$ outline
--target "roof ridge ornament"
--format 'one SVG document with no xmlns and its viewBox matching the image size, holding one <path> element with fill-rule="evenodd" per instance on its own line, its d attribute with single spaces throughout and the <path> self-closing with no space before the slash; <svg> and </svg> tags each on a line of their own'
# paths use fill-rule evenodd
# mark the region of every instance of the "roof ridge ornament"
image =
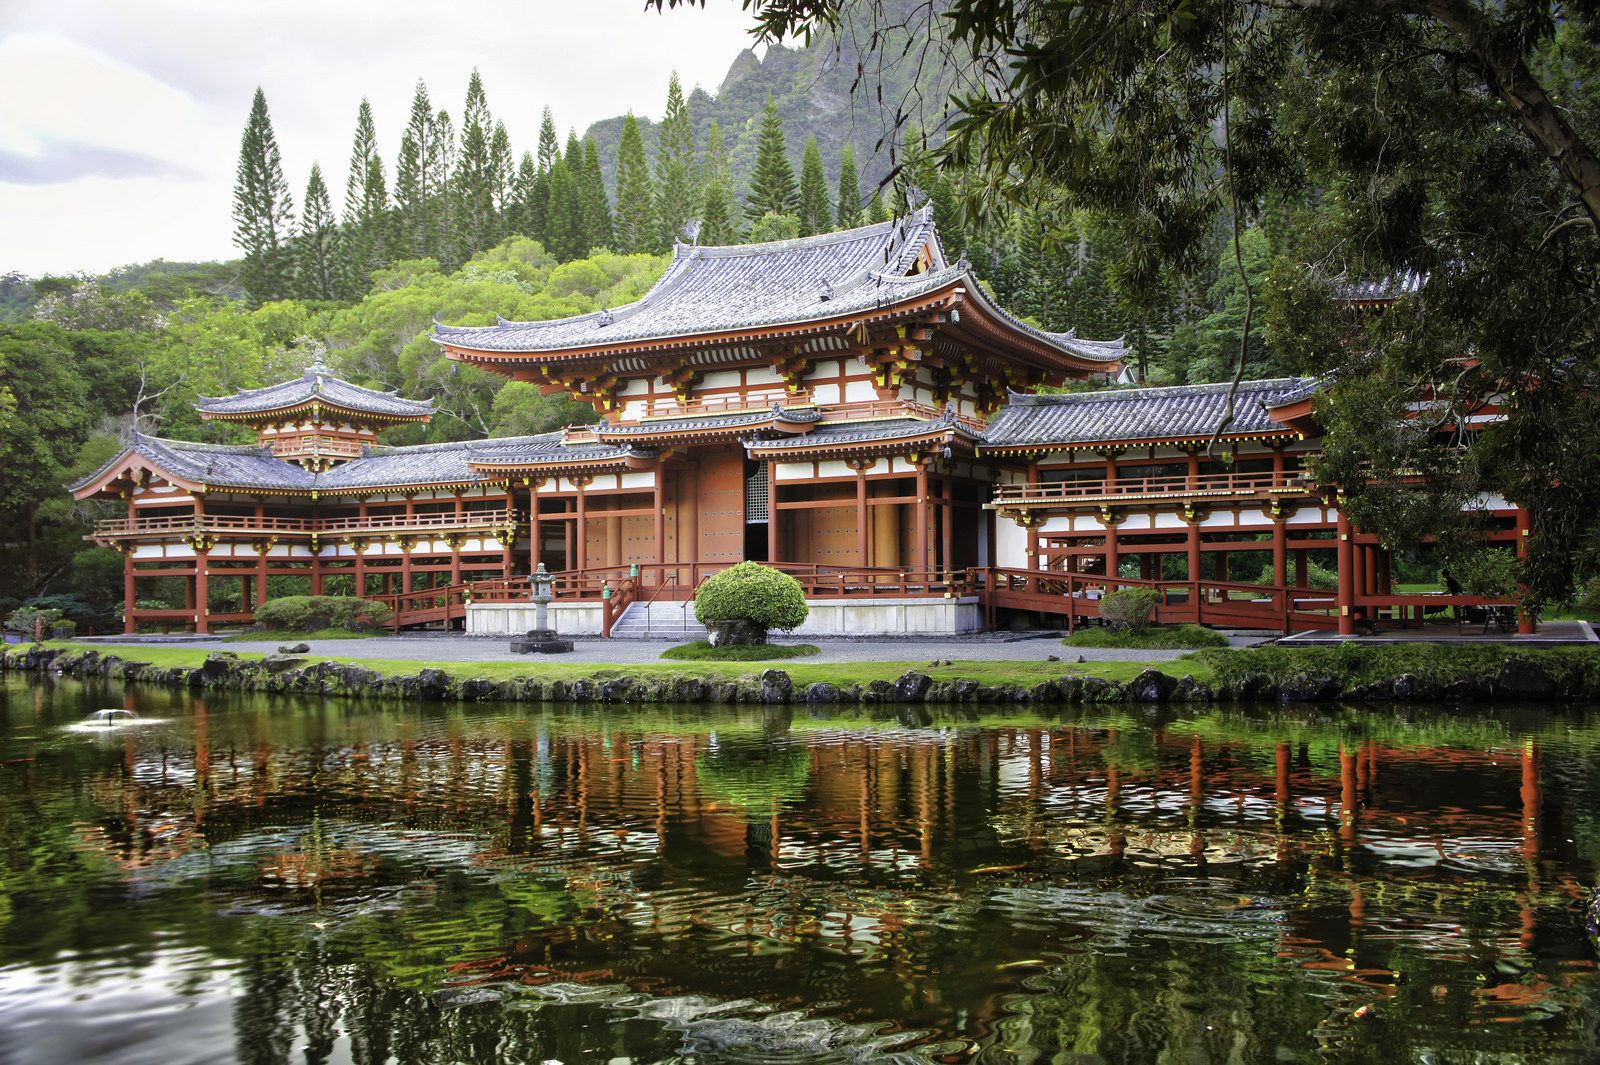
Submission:
<svg viewBox="0 0 1600 1065">
<path fill-rule="evenodd" d="M 824 279 L 821 290 L 820 296 L 820 300 L 824 302 L 833 300 L 835 292 L 834 287 L 830 280 Z"/>
<path fill-rule="evenodd" d="M 610 308 L 603 308 L 599 315 L 597 320 L 599 325 L 604 326 L 614 325 L 615 317 Z"/>
<path fill-rule="evenodd" d="M 692 247 L 698 247 L 703 225 L 702 220 L 698 218 L 689 218 L 683 226 L 681 231 L 687 242 Z"/>
<path fill-rule="evenodd" d="M 905 192 L 906 201 L 912 212 L 917 212 L 927 203 L 931 201 L 928 193 L 917 185 L 913 184 L 907 186 Z"/>
</svg>

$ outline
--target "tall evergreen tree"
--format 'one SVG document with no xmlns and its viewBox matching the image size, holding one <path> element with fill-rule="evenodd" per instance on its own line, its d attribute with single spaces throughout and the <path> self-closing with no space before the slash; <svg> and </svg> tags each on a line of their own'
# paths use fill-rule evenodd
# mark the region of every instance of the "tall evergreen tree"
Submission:
<svg viewBox="0 0 1600 1065">
<path fill-rule="evenodd" d="M 537 151 L 537 163 L 539 172 L 547 174 L 553 166 L 560 153 L 557 129 L 550 109 L 545 106 L 542 116 Z"/>
<path fill-rule="evenodd" d="M 462 261 L 497 242 L 496 183 L 492 153 L 493 124 L 479 72 L 475 68 L 470 76 L 463 114 L 459 154 L 457 158 L 453 184 L 455 208 L 454 228 L 457 239 L 457 258 Z"/>
<path fill-rule="evenodd" d="M 819 147 L 815 136 L 809 136 L 804 148 L 798 205 L 800 235 L 807 236 L 829 231 L 832 226 L 832 213 Z"/>
<path fill-rule="evenodd" d="M 503 122 L 496 121 L 490 144 L 490 167 L 496 212 L 499 216 L 499 229 L 504 233 L 515 192 L 516 164 L 508 134 Z"/>
<path fill-rule="evenodd" d="M 460 261 L 454 256 L 459 243 L 456 233 L 457 216 L 455 198 L 452 192 L 452 177 L 456 168 L 456 142 L 453 122 L 448 112 L 441 109 L 435 115 L 433 121 L 434 134 L 431 145 L 432 153 L 429 159 L 430 187 L 435 191 L 431 216 L 435 231 L 433 253 L 447 269 L 452 269 Z"/>
<path fill-rule="evenodd" d="M 645 155 L 642 138 L 637 122 L 630 111 L 625 120 L 619 146 L 613 230 L 618 251 L 633 253 L 648 251 L 655 246 L 657 238 L 652 183 Z"/>
<path fill-rule="evenodd" d="M 385 173 L 381 157 L 375 154 L 367 161 L 367 175 L 362 184 L 362 199 L 346 217 L 346 238 L 349 266 L 345 273 L 346 298 L 357 299 L 368 288 L 372 271 L 391 258 L 393 242 Z"/>
<path fill-rule="evenodd" d="M 892 216 L 883 196 L 881 190 L 875 190 L 869 202 L 866 213 L 866 221 L 870 224 L 874 224 L 889 221 Z"/>
<path fill-rule="evenodd" d="M 534 229 L 533 195 L 539 178 L 537 165 L 531 152 L 525 151 L 522 156 L 513 181 L 513 203 L 508 215 L 507 224 L 510 232 L 539 239 Z"/>
<path fill-rule="evenodd" d="M 283 173 L 281 156 L 273 131 L 264 93 L 258 86 L 241 141 L 233 200 L 234 242 L 245 252 L 241 282 L 253 298 L 261 301 L 286 298 L 292 289 L 293 265 L 290 245 L 293 235 L 293 201 Z"/>
<path fill-rule="evenodd" d="M 660 232 L 658 248 L 664 250 L 683 238 L 684 225 L 699 212 L 698 190 L 695 186 L 694 136 L 689 109 L 683 94 L 678 76 L 675 71 L 670 78 L 665 112 L 661 126 L 656 157 L 656 211 Z"/>
<path fill-rule="evenodd" d="M 756 161 L 751 177 L 749 194 L 745 207 L 746 215 L 753 223 L 768 214 L 793 214 L 797 207 L 797 193 L 794 173 L 786 152 L 782 121 L 774 98 L 768 94 L 758 140 Z"/>
<path fill-rule="evenodd" d="M 848 142 L 844 145 L 841 155 L 841 163 L 835 219 L 838 229 L 850 229 L 864 224 L 863 207 L 857 168 L 853 146 Z"/>
<path fill-rule="evenodd" d="M 580 198 L 583 210 L 584 228 L 591 248 L 610 247 L 613 242 L 613 229 L 612 216 L 597 147 L 592 141 L 585 141 L 583 148 L 583 169 L 580 185 Z"/>
<path fill-rule="evenodd" d="M 318 164 L 312 163 L 304 200 L 299 231 L 295 241 L 295 275 L 294 296 L 308 300 L 335 300 L 347 291 L 343 272 L 347 263 L 340 230 L 328 190 Z"/>
<path fill-rule="evenodd" d="M 584 229 L 584 215 L 577 182 L 568 164 L 568 158 L 581 158 L 581 149 L 576 149 L 557 159 L 550 171 L 549 182 L 550 193 L 546 249 L 562 262 L 585 257 L 588 253 L 589 246 Z"/>
<path fill-rule="evenodd" d="M 359 210 L 359 206 L 366 198 L 365 184 L 369 170 L 370 161 L 377 156 L 375 125 L 369 100 L 363 98 L 359 107 L 347 177 L 346 193 L 344 203 L 344 214 L 347 221 Z"/>
<path fill-rule="evenodd" d="M 706 245 L 723 245 L 735 243 L 739 237 L 739 216 L 735 205 L 730 162 L 721 125 L 713 119 L 708 130 L 707 150 L 703 162 L 700 181 L 702 188 L 700 215 L 702 223 L 700 243 Z"/>
<path fill-rule="evenodd" d="M 439 229 L 438 204 L 442 190 L 438 182 L 441 147 L 438 142 L 439 132 L 426 85 L 419 80 L 415 91 L 406 128 L 403 134 L 396 169 L 395 184 L 397 257 L 425 257 L 437 254 Z"/>
</svg>

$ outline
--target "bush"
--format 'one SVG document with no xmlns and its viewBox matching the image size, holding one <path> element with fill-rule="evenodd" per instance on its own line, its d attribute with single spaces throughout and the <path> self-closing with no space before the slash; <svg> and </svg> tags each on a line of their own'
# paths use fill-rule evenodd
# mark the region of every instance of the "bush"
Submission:
<svg viewBox="0 0 1600 1065">
<path fill-rule="evenodd" d="M 1511 596 L 1516 588 L 1519 564 L 1517 558 L 1511 551 L 1490 547 L 1484 547 L 1461 554 L 1452 561 L 1451 568 L 1466 594 L 1488 598 L 1503 598 Z"/>
<path fill-rule="evenodd" d="M 62 617 L 62 612 L 56 609 L 31 606 L 24 606 L 12 612 L 5 620 L 5 629 L 18 633 L 28 638 L 33 638 L 42 631 L 48 634 L 49 628 Z"/>
<path fill-rule="evenodd" d="M 1151 625 L 1142 632 L 1117 631 L 1103 627 L 1090 627 L 1079 629 L 1064 641 L 1066 645 L 1076 647 L 1153 649 L 1192 649 L 1229 647 L 1226 635 L 1199 625 L 1185 623 L 1176 625 Z"/>
<path fill-rule="evenodd" d="M 1600 577 L 1592 578 L 1579 590 L 1574 604 L 1577 609 L 1588 612 L 1600 612 Z"/>
<path fill-rule="evenodd" d="M 671 647 L 661 653 L 663 659 L 683 661 L 761 661 L 809 656 L 819 653 L 819 647 L 811 644 L 790 644 L 732 645 L 714 646 L 705 641 L 695 641 Z"/>
<path fill-rule="evenodd" d="M 1154 619 L 1160 596 L 1154 589 L 1141 587 L 1119 589 L 1105 596 L 1100 602 L 1100 616 L 1114 631 L 1141 634 L 1150 626 Z"/>
<path fill-rule="evenodd" d="M 773 568 L 754 562 L 743 562 L 708 578 L 696 590 L 695 612 L 698 622 L 707 625 L 727 621 L 746 621 L 768 629 L 791 630 L 804 623 L 809 613 L 802 586 L 793 578 Z"/>
<path fill-rule="evenodd" d="M 270 600 L 260 605 L 254 615 L 257 624 L 271 630 L 310 632 L 339 627 L 353 633 L 387 626 L 393 614 L 385 604 L 356 597 L 332 596 L 289 596 Z"/>
<path fill-rule="evenodd" d="M 71 639 L 76 635 L 77 625 L 73 620 L 62 618 L 48 624 L 49 635 L 52 639 L 61 640 Z"/>
</svg>

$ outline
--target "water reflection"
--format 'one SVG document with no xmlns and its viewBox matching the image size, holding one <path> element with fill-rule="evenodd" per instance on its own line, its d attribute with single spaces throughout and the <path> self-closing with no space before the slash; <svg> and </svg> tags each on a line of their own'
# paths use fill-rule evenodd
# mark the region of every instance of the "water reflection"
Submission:
<svg viewBox="0 0 1600 1065">
<path fill-rule="evenodd" d="M 11 682 L 0 702 L 0 1058 L 8 1062 L 105 1061 L 1007 1061 L 1584 1060 L 1596 1053 L 1597 983 L 1580 913 L 1593 870 L 1600 719 L 1524 712 L 1464 720 L 1444 714 L 1193 715 L 949 718 L 926 730 L 746 708 L 472 709 L 187 697 Z M 70 729 L 90 709 L 121 704 L 160 724 L 98 736 Z"/>
</svg>

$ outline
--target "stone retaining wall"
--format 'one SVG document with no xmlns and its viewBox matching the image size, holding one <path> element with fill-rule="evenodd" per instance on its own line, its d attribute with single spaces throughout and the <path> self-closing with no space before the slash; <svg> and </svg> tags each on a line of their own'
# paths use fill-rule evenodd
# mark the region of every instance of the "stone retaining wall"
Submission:
<svg viewBox="0 0 1600 1065">
<path fill-rule="evenodd" d="M 896 680 L 844 686 L 821 682 L 798 688 L 786 672 L 775 668 L 740 680 L 669 676 L 568 681 L 459 679 L 434 668 L 408 676 L 385 676 L 362 666 L 283 655 L 248 661 L 231 652 L 212 652 L 200 667 L 160 667 L 95 652 L 32 647 L 0 653 L 0 669 L 104 679 L 180 688 L 357 697 L 437 700 L 604 703 L 830 704 L 897 705 L 908 708 L 921 704 L 995 704 L 1206 703 L 1217 701 L 1264 703 L 1359 701 L 1427 702 L 1492 700 L 1496 703 L 1596 699 L 1600 692 L 1566 691 L 1533 661 L 1509 658 L 1495 677 L 1480 684 L 1443 688 L 1407 674 L 1347 691 L 1331 677 L 1299 677 L 1280 685 L 1264 675 L 1253 675 L 1240 684 L 1215 690 L 1189 676 L 1173 677 L 1151 668 L 1126 683 L 1071 674 L 1029 686 L 979 684 L 972 680 L 936 681 L 921 672 L 908 671 Z M 910 723 L 922 721 L 923 713 L 909 709 L 897 715 Z"/>
</svg>

